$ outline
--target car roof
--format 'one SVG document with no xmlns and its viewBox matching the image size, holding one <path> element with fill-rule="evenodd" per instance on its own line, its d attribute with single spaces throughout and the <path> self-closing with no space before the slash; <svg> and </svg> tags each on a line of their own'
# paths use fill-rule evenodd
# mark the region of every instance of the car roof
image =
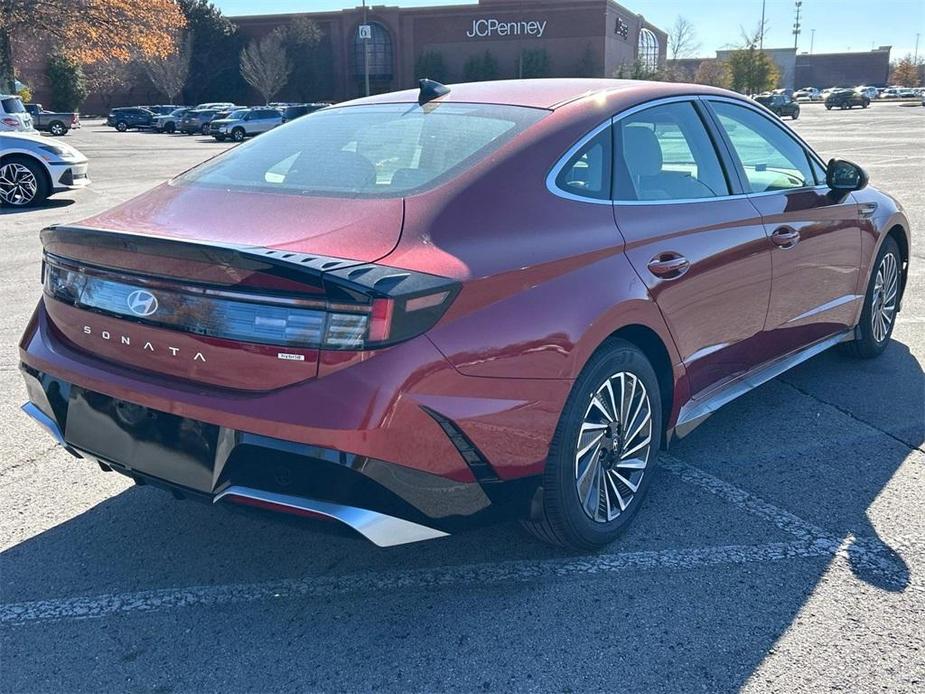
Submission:
<svg viewBox="0 0 925 694">
<path fill-rule="evenodd" d="M 703 85 L 635 80 L 600 79 L 590 78 L 548 78 L 544 79 L 503 80 L 446 85 L 450 88 L 450 93 L 438 98 L 441 103 L 476 103 L 521 106 L 554 110 L 580 100 L 624 94 L 628 100 L 641 102 L 663 97 L 687 94 L 717 94 L 742 97 L 729 91 Z M 357 99 L 334 106 L 336 107 L 370 104 L 405 103 L 417 102 L 419 90 L 411 89 Z"/>
</svg>

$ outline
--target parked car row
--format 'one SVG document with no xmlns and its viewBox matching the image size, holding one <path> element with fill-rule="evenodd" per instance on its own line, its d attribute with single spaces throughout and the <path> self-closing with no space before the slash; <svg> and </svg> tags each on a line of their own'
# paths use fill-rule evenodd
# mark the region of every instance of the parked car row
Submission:
<svg viewBox="0 0 925 694">
<path fill-rule="evenodd" d="M 265 132 L 283 123 L 329 105 L 325 103 L 302 103 L 298 104 L 282 103 L 253 107 L 241 106 L 228 102 L 210 102 L 193 106 L 137 106 L 113 108 L 108 116 L 106 124 L 122 132 L 132 129 L 150 129 L 158 132 L 211 135 L 220 141 L 227 139 L 242 141 L 247 137 Z"/>
<path fill-rule="evenodd" d="M 835 86 L 821 90 L 814 87 L 805 87 L 794 92 L 792 97 L 798 101 L 824 102 L 829 95 L 834 92 L 853 91 L 868 99 L 868 102 L 878 99 L 897 98 L 901 99 L 921 97 L 925 93 L 925 89 L 921 88 L 887 87 L 878 87 L 866 85 L 860 85 L 855 87 Z"/>
</svg>

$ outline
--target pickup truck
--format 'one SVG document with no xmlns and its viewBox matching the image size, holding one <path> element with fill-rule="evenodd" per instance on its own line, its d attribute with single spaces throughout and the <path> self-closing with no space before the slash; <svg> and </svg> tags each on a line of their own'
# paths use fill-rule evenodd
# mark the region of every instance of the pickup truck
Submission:
<svg viewBox="0 0 925 694">
<path fill-rule="evenodd" d="M 46 111 L 41 104 L 34 103 L 32 104 L 25 104 L 26 111 L 31 115 L 34 128 L 41 131 L 46 131 L 55 136 L 64 136 L 70 129 L 81 127 L 78 113 L 69 113 Z"/>
</svg>

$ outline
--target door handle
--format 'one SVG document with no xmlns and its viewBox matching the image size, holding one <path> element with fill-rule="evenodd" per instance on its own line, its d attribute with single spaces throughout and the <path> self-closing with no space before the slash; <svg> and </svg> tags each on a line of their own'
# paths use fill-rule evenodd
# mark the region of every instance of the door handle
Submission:
<svg viewBox="0 0 925 694">
<path fill-rule="evenodd" d="M 655 275 L 664 279 L 675 279 L 686 273 L 690 266 L 689 261 L 683 256 L 674 252 L 666 252 L 658 255 L 651 259 L 647 266 L 650 272 Z"/>
<path fill-rule="evenodd" d="M 800 239 L 800 235 L 797 230 L 787 227 L 778 227 L 771 235 L 771 241 L 779 247 L 787 249 L 796 245 Z"/>
</svg>

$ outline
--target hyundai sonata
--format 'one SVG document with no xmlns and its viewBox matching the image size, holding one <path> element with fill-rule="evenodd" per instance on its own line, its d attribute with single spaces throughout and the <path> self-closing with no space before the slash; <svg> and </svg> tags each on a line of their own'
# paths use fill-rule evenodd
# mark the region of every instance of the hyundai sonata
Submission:
<svg viewBox="0 0 925 694">
<path fill-rule="evenodd" d="M 640 509 L 660 449 L 688 433 L 719 407 L 797 364 L 839 343 L 859 357 L 875 357 L 887 347 L 905 289 L 910 227 L 897 201 L 867 185 L 865 171 L 843 159 L 826 162 L 766 109 L 728 91 L 695 85 L 597 80 L 523 80 L 452 86 L 423 81 L 419 90 L 374 96 L 317 111 L 224 153 L 123 205 L 80 222 L 44 229 L 43 296 L 21 340 L 21 359 L 30 401 L 24 406 L 71 454 L 182 496 L 342 521 L 381 546 L 431 538 L 494 519 L 516 518 L 543 540 L 582 549 L 612 541 Z"/>
</svg>

